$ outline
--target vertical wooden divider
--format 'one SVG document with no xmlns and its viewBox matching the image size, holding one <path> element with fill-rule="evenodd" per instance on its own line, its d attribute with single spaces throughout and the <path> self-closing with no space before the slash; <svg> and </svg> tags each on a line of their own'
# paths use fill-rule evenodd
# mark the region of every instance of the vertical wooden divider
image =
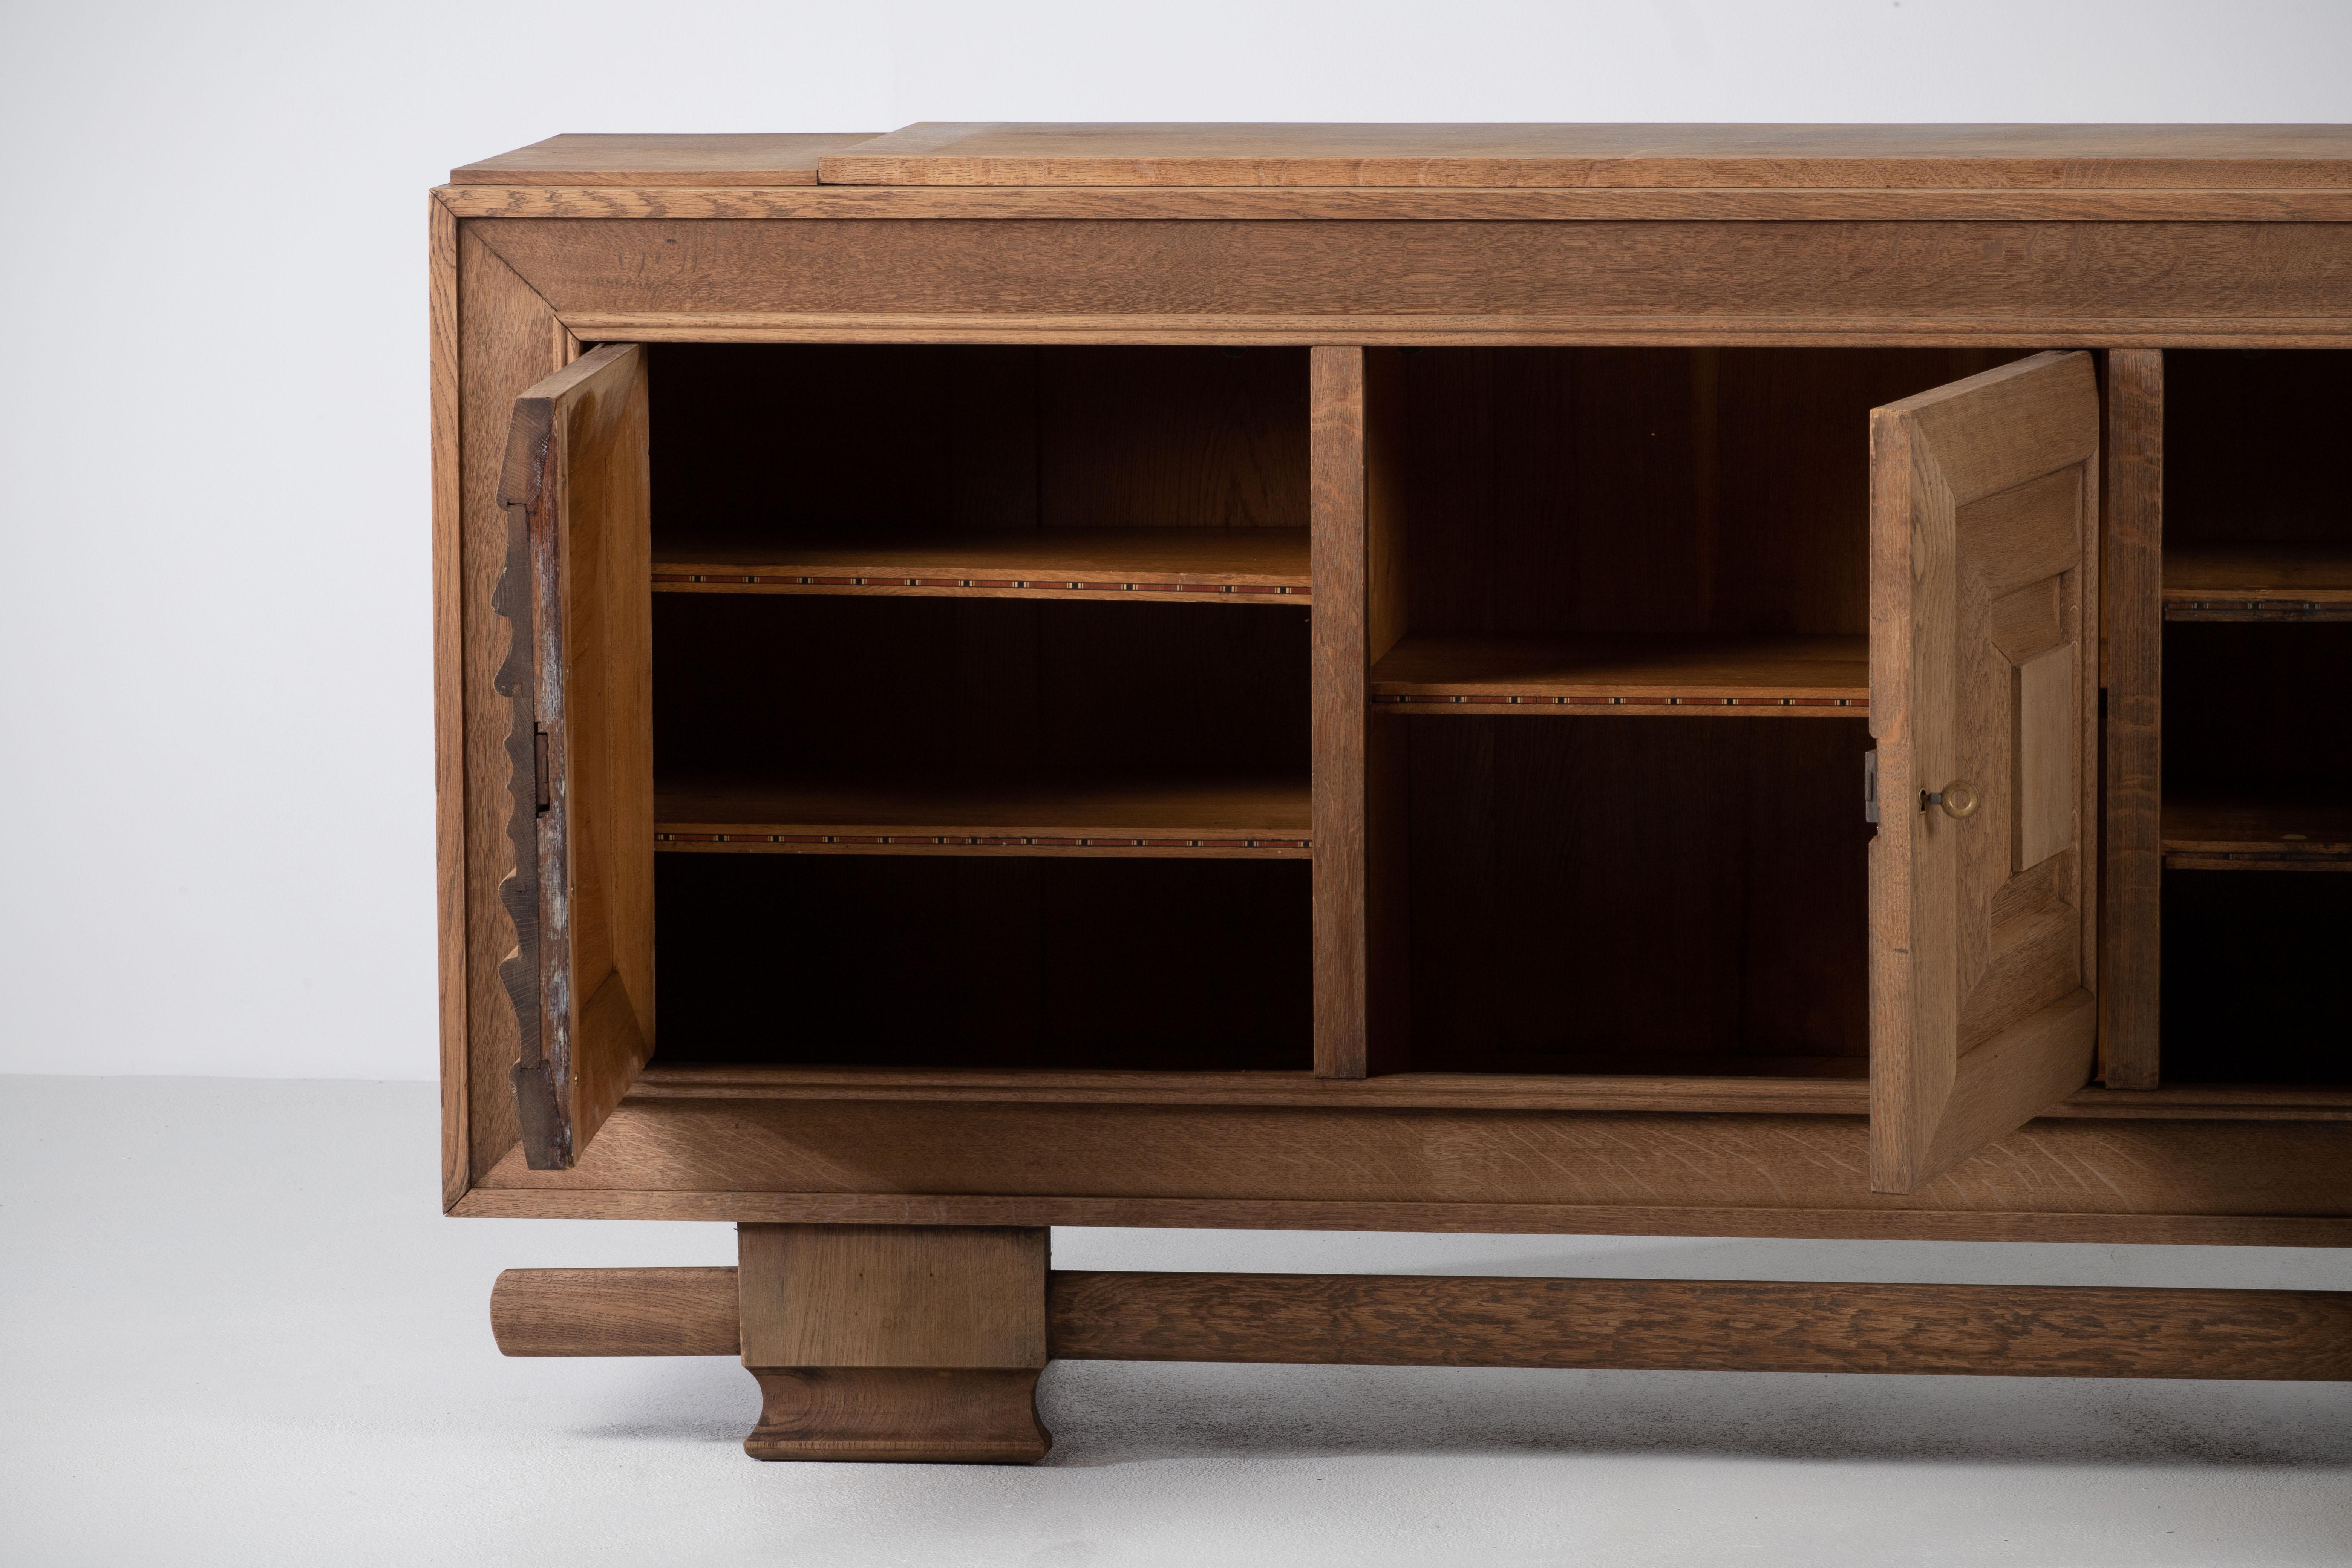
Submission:
<svg viewBox="0 0 2352 1568">
<path fill-rule="evenodd" d="M 1401 489 L 1395 468 L 1399 454 L 1390 433 L 1402 412 L 1402 363 L 1398 352 L 1321 347 L 1311 350 L 1310 432 L 1312 473 L 1314 930 L 1315 1070 L 1318 1077 L 1348 1079 L 1403 1069 L 1408 1054 L 1405 931 L 1405 737 L 1396 718 L 1374 715 L 1370 701 L 1370 671 L 1405 630 Z"/>
<path fill-rule="evenodd" d="M 2159 1084 L 2159 967 L 2161 855 L 2161 751 L 2163 360 L 2161 350 L 2116 351 L 2107 354 L 2106 527 L 2103 635 L 2106 665 L 2105 872 L 2103 887 L 2104 968 L 2100 1047 L 2101 1077 L 2109 1089 L 2154 1089 Z"/>
</svg>

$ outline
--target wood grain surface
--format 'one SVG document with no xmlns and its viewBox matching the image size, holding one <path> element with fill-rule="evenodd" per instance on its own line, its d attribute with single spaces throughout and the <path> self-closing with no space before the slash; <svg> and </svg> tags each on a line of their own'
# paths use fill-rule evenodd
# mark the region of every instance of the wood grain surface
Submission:
<svg viewBox="0 0 2352 1568">
<path fill-rule="evenodd" d="M 456 168 L 449 176 L 453 185 L 545 186 L 791 186 L 817 184 L 816 161 L 821 154 L 853 148 L 873 133 L 767 133 L 563 134 Z"/>
<path fill-rule="evenodd" d="M 654 552 L 653 584 L 656 592 L 881 594 L 982 597 L 1086 598 L 1227 604 L 1306 604 L 1311 595 L 1306 529 L 1062 529 L 982 534 L 914 534 L 698 545 L 671 533 Z"/>
<path fill-rule="evenodd" d="M 1677 711 L 1694 715 L 1768 713 L 1779 716 L 1858 716 L 1869 701 L 1867 638 L 1860 637 L 1671 637 L 1558 639 L 1416 633 L 1399 642 L 1371 671 L 1373 700 L 1399 700 L 1401 712 L 1442 711 L 1464 705 L 1421 699 L 1460 699 L 1474 708 L 1543 713 L 1593 709 L 1626 712 Z M 1496 699 L 1534 700 L 1506 705 Z"/>
<path fill-rule="evenodd" d="M 455 462 L 457 559 L 437 563 L 459 575 L 460 669 L 454 677 L 463 735 L 463 811 L 459 819 L 441 818 L 446 852 L 462 852 L 463 990 L 466 1018 L 463 1067 L 467 1169 L 477 1180 L 514 1147 L 520 1134 L 510 1074 L 521 1053 L 515 1011 L 499 973 L 501 962 L 514 947 L 514 930 L 499 897 L 500 884 L 515 868 L 508 745 L 513 730 L 513 703 L 495 691 L 496 677 L 510 649 L 508 625 L 493 609 L 496 587 L 509 564 L 509 519 L 499 494 L 514 399 L 562 364 L 557 352 L 560 324 L 544 299 L 461 223 L 457 233 L 457 449 L 437 453 L 436 494 L 445 498 Z M 446 692 L 454 679 L 445 668 L 440 677 Z"/>
<path fill-rule="evenodd" d="M 516 398 L 499 495 L 511 514 L 509 559 L 496 601 L 512 628 L 512 644 L 494 684 L 512 703 L 509 761 L 515 869 L 500 896 L 515 925 L 516 947 L 500 974 L 515 1006 L 523 1047 L 513 1077 L 526 1155 L 547 1169 L 569 1167 L 652 1053 L 654 1037 L 653 718 L 652 633 L 646 588 L 651 497 L 646 351 L 634 345 L 606 345 L 577 360 Z"/>
<path fill-rule="evenodd" d="M 2043 353 L 1875 410 L 1871 424 L 1873 466 L 1871 686 L 1883 815 L 1870 849 L 1874 1188 L 1908 1192 L 2083 1085 L 2093 1068 L 2095 1046 L 2097 731 L 2095 636 L 2099 401 L 2089 354 Z M 2067 821 L 2035 834 L 2041 858 L 2022 864 L 2015 768 L 2037 723 L 2056 729 L 2042 743 L 2061 752 Z M 2021 668 L 2060 649 L 2070 690 L 2043 716 L 2021 696 Z M 1928 803 L 1969 784 L 1979 802 L 1966 817 Z"/>
<path fill-rule="evenodd" d="M 1367 526 L 1366 354 L 1359 348 L 1325 347 L 1310 351 L 1311 554 L 1318 609 L 1312 618 L 1310 745 L 1313 814 L 1318 847 L 1314 876 L 1314 1064 L 1318 1076 L 1342 1079 L 1362 1079 L 1370 1069 L 1377 1010 L 1371 923 L 1373 846 L 1367 820 L 1375 739 L 1367 690 L 1374 615 Z"/>
<path fill-rule="evenodd" d="M 1312 844 L 1308 792 L 1306 779 L 1188 780 L 1156 777 L 1114 780 L 1083 777 L 960 780 L 936 776 L 919 784 L 885 780 L 662 781 L 656 793 L 654 833 L 663 851 L 846 852 L 885 847 L 952 855 L 1060 849 L 1094 854 L 1181 854 L 1304 857 Z M 859 839 L 888 839 L 888 845 L 860 845 Z"/>
<path fill-rule="evenodd" d="M 2297 541 L 2292 542 L 2171 546 L 2165 551 L 2162 566 L 2161 613 L 2167 620 L 2352 619 L 2352 541 Z"/>
<path fill-rule="evenodd" d="M 2066 187 L 2352 186 L 2352 132 L 2329 125 L 1766 125 L 1108 123 L 922 122 L 820 158 L 824 184 L 1281 185 Z"/>
<path fill-rule="evenodd" d="M 1956 1213 L 1873 1215 L 1809 1209 L 1674 1208 L 1623 1203 L 1603 1206 L 1230 1201 L 754 1193 L 732 1190 L 679 1194 L 628 1188 L 549 1194 L 478 1186 L 450 1212 L 461 1217 L 680 1220 L 760 1223 L 1029 1225 L 1409 1231 L 1508 1234 L 1789 1237 L 1824 1239 L 2061 1242 L 2096 1245 L 2336 1247 L 2352 1246 L 2352 1220 L 2315 1216 Z"/>
<path fill-rule="evenodd" d="M 458 225 L 450 210 L 436 198 L 428 202 L 428 297 L 436 849 L 438 1060 L 441 1100 L 441 1187 L 444 1208 L 461 1198 L 471 1179 L 468 1071 L 466 757 L 464 510 Z"/>
<path fill-rule="evenodd" d="M 502 177 L 444 192 L 434 233 L 453 252 L 436 320 L 454 361 L 436 375 L 436 581 L 455 578 L 457 605 L 436 620 L 443 730 L 458 730 L 462 769 L 444 769 L 445 954 L 457 1034 L 445 1027 L 445 1188 L 457 1212 L 895 1222 L 1307 1224 L 1759 1234 L 2301 1242 L 2347 1232 L 2340 1144 L 2295 1142 L 2340 1126 L 2256 1119 L 2336 1115 L 2321 1092 L 2189 1085 L 2144 1096 L 2083 1090 L 1937 1182 L 1917 1207 L 1817 1190 L 1804 1164 L 1859 1178 L 1852 1079 L 1457 1072 L 1324 1086 L 1389 1093 L 1364 1105 L 1252 1103 L 1256 1083 L 1064 1082 L 774 1080 L 735 1096 L 652 1092 L 617 1109 L 587 1173 L 524 1172 L 504 1074 L 518 1053 L 491 976 L 506 934 L 490 892 L 502 872 L 503 715 L 493 702 L 449 704 L 451 645 L 478 694 L 499 651 L 486 605 L 501 552 L 494 475 L 509 400 L 585 338 L 1337 344 L 1559 342 L 2165 345 L 2201 393 L 2183 417 L 2207 451 L 2182 472 L 2196 513 L 2176 543 L 2225 546 L 2333 525 L 2335 500 L 2256 453 L 2313 441 L 2326 354 L 2198 355 L 2185 345 L 2352 344 L 2341 309 L 2347 191 L 2172 189 L 851 188 L 528 184 Z M 1636 1156 L 1615 1184 L 1562 1184 L 1561 1160 L 1599 1182 L 1607 1156 L 1563 1153 L 1549 1107 L 1593 1107 L 1578 1134 L 1715 1148 L 1686 1180 Z M 830 495 L 828 472 L 889 477 L 892 443 L 922 447 L 903 420 L 866 418 L 875 434 L 818 463 L 777 468 Z M 1667 489 L 1729 519 L 1737 484 L 1779 472 L 1721 444 L 1712 468 L 1692 460 Z M 1651 374 L 1642 413 L 1682 400 L 1695 440 L 1706 374 L 1725 389 L 1745 374 L 1728 348 L 1692 352 L 1686 379 Z M 1114 1153 L 1098 1115 L 1189 1113 L 1188 1092 L 1204 1108 L 1184 1147 L 1150 1130 Z M 1797 602 L 1768 556 L 1718 553 L 1706 582 Z M 1249 452 L 1229 495 L 1284 495 L 1290 459 Z M 1833 402 L 1776 369 L 1792 429 Z M 1102 468 L 1147 473 L 1152 492 L 1186 469 L 1129 448 Z M 1174 428 L 1212 402 L 1177 392 L 1137 428 Z M 2246 1075 L 2283 1059 L 2254 1028 L 2229 1051 Z M 997 430 L 1034 395 L 971 399 Z M 1774 1111 L 1734 1118 L 1612 1111 L 1633 1105 Z M 1409 383 L 1444 355 L 1373 353 Z M 1058 494 L 1120 496 L 1078 466 Z M 1740 1163 L 1791 1184 L 1785 1199 L 1730 1170 Z M 1117 426 L 1058 426 L 1083 452 Z M 711 1115 L 692 1128 L 657 1118 L 689 1100 Z M 1307 496 L 1303 403 L 1295 482 L 1301 522 Z M 856 404 L 818 375 L 803 402 Z M 1747 1124 L 1781 1126 L 1780 1142 L 1746 1146 Z M 970 1158 L 945 1153 L 971 1124 L 983 1129 Z M 2117 1183 L 2126 1198 L 2080 1195 L 2082 1183 Z M 2073 1142 L 2119 1129 L 2125 1143 Z"/>
<path fill-rule="evenodd" d="M 2342 795 L 2316 793 L 2299 797 L 2235 800 L 2182 794 L 2167 796 L 2162 812 L 2163 863 L 2168 869 L 2352 871 L 2352 803 Z"/>
<path fill-rule="evenodd" d="M 1445 1110 L 1385 1110 L 1372 1105 L 1287 1108 L 633 1099 L 617 1110 L 575 1172 L 535 1172 L 510 1157 L 478 1185 L 531 1190 L 511 1212 L 568 1213 L 558 1194 L 672 1194 L 680 1216 L 762 1218 L 725 1210 L 726 1194 L 791 1194 L 795 1203 L 841 1202 L 797 1218 L 849 1217 L 864 1196 L 891 1199 L 891 1213 L 920 1213 L 919 1203 L 974 1200 L 974 1206 L 929 1223 L 952 1223 L 998 1199 L 1071 1200 L 1022 1213 L 1099 1214 L 1101 1199 L 1131 1201 L 1132 1210 L 1245 1215 L 1254 1203 L 1331 1205 L 1328 1214 L 1468 1205 L 1499 1224 L 1519 1205 L 1582 1211 L 1569 1228 L 1666 1226 L 1655 1234 L 1775 1234 L 1763 1213 L 1817 1215 L 1794 1234 L 1947 1235 L 1951 1215 L 1986 1216 L 1975 1234 L 2022 1236 L 2053 1216 L 2103 1216 L 2116 1237 L 2163 1232 L 2168 1217 L 2342 1219 L 2352 1215 L 2352 1131 L 2340 1122 L 2075 1117 L 2038 1120 L 1906 1195 L 1866 1190 L 1868 1131 L 1861 1117 Z M 1685 1211 L 1706 1211 L 1705 1223 L 1741 1228 L 1695 1232 Z M 1125 1220 L 1024 1219 L 984 1223 L 1130 1223 Z M 2056 1226 L 2060 1240 L 2097 1227 Z"/>
<path fill-rule="evenodd" d="M 501 1354 L 511 1356 L 624 1356 L 736 1355 L 740 1350 L 737 1269 L 731 1266 L 642 1268 L 543 1268 L 502 1270 L 493 1287 L 489 1310 L 493 1336 Z"/>
<path fill-rule="evenodd" d="M 1000 221 L 978 223 L 499 219 L 473 224 L 583 337 L 594 341 L 900 335 L 945 342 L 1044 339 L 1168 341 L 1254 333 L 1265 343 L 1445 342 L 1487 334 L 1504 341 L 1738 342 L 2137 346 L 2146 343 L 2352 341 L 2339 309 L 2352 233 L 2342 225 L 1856 223 L 1466 223 Z M 2249 292 L 2242 279 L 2258 254 L 2265 287 Z"/>
<path fill-rule="evenodd" d="M 1982 222 L 2352 222 L 2352 190 L 2244 190 L 1741 188 L 1519 188 L 775 186 L 586 185 L 572 184 L 447 184 L 434 194 L 457 217 L 597 219 L 1100 219 L 1196 221 L 1203 219 L 1478 222 L 1611 220 L 1747 222 L 1962 220 Z"/>
<path fill-rule="evenodd" d="M 2242 1378 L 2324 1381 L 2352 1380 L 2352 1292 L 1507 1278 L 1056 1272 L 1051 1279 L 1052 1343 L 1057 1359 L 2054 1376 Z"/>
<path fill-rule="evenodd" d="M 1549 1072 L 1397 1072 L 1362 1079 L 1324 1079 L 1307 1071 L 697 1066 L 650 1066 L 632 1090 L 632 1099 L 918 1100 L 975 1103 L 1233 1105 L 1576 1110 L 1656 1110 L 1863 1116 L 1867 1113 L 1866 1058 L 1685 1057 L 1675 1059 L 1675 1073 L 1659 1073 L 1655 1053 L 1629 1053 L 1619 1058 L 1555 1058 Z M 2338 1121 L 2352 1119 L 2352 1089 L 2189 1084 L 2148 1091 L 2087 1087 L 2044 1110 L 2044 1118 L 2089 1117 L 2168 1120 Z"/>
<path fill-rule="evenodd" d="M 2104 742 L 2105 788 L 2101 869 L 2104 933 L 2099 1076 L 2113 1089 L 2151 1089 L 2160 1082 L 2162 685 L 2161 590 L 2166 569 L 2164 531 L 2164 356 L 2159 351 L 2117 350 L 2106 355 L 2103 607 L 2099 638 L 2106 692 Z"/>
<path fill-rule="evenodd" d="M 2241 1378 L 2340 1381 L 2352 1377 L 2352 1292 L 1473 1277 L 1054 1271 L 1045 1277 L 1045 1339 L 1053 1359 L 2002 1375 Z M 508 1270 L 493 1295 L 493 1320 L 502 1353 L 538 1355 L 735 1354 L 739 1336 L 734 1268 Z"/>
<path fill-rule="evenodd" d="M 1028 1462 L 1043 1456 L 1051 1441 L 1034 1411 L 1034 1382 L 1048 1358 L 1044 1313 L 1048 1241 L 1043 1229 L 746 1225 L 738 1229 L 741 1359 L 762 1386 L 763 1408 L 746 1451 L 762 1459 L 887 1459 L 953 1462 Z"/>
</svg>

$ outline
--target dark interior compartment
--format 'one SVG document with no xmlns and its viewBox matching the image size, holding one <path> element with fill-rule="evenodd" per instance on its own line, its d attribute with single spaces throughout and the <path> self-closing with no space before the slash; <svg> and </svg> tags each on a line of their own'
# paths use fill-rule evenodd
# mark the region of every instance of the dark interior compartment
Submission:
<svg viewBox="0 0 2352 1568">
<path fill-rule="evenodd" d="M 1389 421 L 1374 432 L 1397 457 L 1374 480 L 1405 519 L 1406 625 L 1415 632 L 1517 634 L 1866 634 L 1869 410 L 2020 357 L 2016 351 L 1735 349 L 1433 349 L 1397 356 L 1401 384 L 1383 398 Z"/>
<path fill-rule="evenodd" d="M 854 539 L 862 533 L 1158 527 L 1305 528 L 1308 518 L 1306 349 L 661 344 L 653 353 L 654 549 L 760 542 L 788 536 Z"/>
<path fill-rule="evenodd" d="M 2352 351 L 2168 351 L 2165 354 L 2164 534 L 2167 549 L 2267 542 L 2352 546 L 2352 488 L 2344 483 L 2341 458 L 2352 410 Z"/>
<path fill-rule="evenodd" d="M 1402 727 L 1411 750 L 1412 1066 L 1419 1070 L 1864 1076 L 1867 1064 L 1866 827 L 1860 809 L 1866 725 L 1853 720 L 1448 718 L 1381 721 Z"/>
<path fill-rule="evenodd" d="M 1308 641 L 1305 609 L 981 599 L 655 595 L 656 756 L 657 780 L 831 773 L 888 775 L 925 782 L 939 773 L 1306 776 L 1308 742 Z"/>
<path fill-rule="evenodd" d="M 2347 975 L 2352 975 L 2352 875 L 2315 872 L 2180 870 L 2163 874 L 2161 1031 L 2164 1082 L 2331 1086 L 2352 1084 L 2352 1027 L 2347 1022 Z"/>
<path fill-rule="evenodd" d="M 716 1065 L 1308 1070 L 1311 1067 L 1309 868 L 1304 861 L 693 855 L 659 857 L 656 963 L 663 1006 L 659 1066 Z"/>
</svg>

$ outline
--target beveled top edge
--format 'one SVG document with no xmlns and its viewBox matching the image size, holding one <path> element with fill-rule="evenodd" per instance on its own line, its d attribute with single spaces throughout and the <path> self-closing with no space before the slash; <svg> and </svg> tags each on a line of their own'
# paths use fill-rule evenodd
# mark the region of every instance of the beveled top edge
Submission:
<svg viewBox="0 0 2352 1568">
<path fill-rule="evenodd" d="M 873 132 L 647 134 L 566 133 L 451 170 L 450 184 L 519 186 L 812 186 L 818 184 L 817 163 L 822 154 L 854 147 L 875 137 Z"/>
<path fill-rule="evenodd" d="M 826 184 L 1029 185 L 1932 188 L 2180 188 L 2352 185 L 2352 125 L 1497 124 L 1494 125 L 990 123 L 919 123 L 819 158 L 819 180 Z"/>
<path fill-rule="evenodd" d="M 922 123 L 888 133 L 564 134 L 452 170 L 452 185 L 674 188 L 845 186 L 1423 189 L 1891 190 L 2011 191 L 2352 189 L 2352 125 L 1442 125 Z"/>
</svg>

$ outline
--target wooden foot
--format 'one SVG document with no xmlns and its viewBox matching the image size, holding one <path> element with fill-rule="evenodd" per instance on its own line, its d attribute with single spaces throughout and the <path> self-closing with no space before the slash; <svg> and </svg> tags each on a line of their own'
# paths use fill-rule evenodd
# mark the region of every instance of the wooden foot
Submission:
<svg viewBox="0 0 2352 1568">
<path fill-rule="evenodd" d="M 757 1458 L 1024 1464 L 1044 1457 L 1052 1440 L 1036 1417 L 1033 1391 L 1046 1360 L 1047 1233 L 1042 1229 L 894 1226 L 739 1226 L 739 1289 L 741 1359 L 762 1388 L 762 1417 L 744 1447 Z"/>
<path fill-rule="evenodd" d="M 1052 1440 L 1037 1418 L 1034 1399 L 1038 1370 L 849 1369 L 754 1370 L 763 1395 L 761 1420 L 745 1443 L 746 1453 L 763 1460 L 805 1459 L 915 1462 L 1031 1463 L 1045 1456 Z"/>
</svg>

